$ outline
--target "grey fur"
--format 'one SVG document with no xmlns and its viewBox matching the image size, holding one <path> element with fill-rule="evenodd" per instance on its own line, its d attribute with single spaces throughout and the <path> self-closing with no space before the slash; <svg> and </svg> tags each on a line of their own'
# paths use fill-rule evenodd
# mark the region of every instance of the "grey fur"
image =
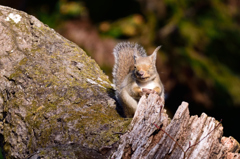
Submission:
<svg viewBox="0 0 240 159">
<path fill-rule="evenodd" d="M 145 57 L 147 56 L 146 52 L 143 47 L 136 43 L 126 42 L 122 42 L 118 44 L 117 44 L 113 51 L 113 53 L 115 60 L 115 64 L 113 68 L 113 82 L 117 90 L 123 81 L 124 79 L 130 71 L 131 67 L 135 66 L 134 65 L 134 58 L 133 58 L 136 47 L 138 55 Z M 120 60 L 120 58 L 124 59 L 128 59 L 128 61 Z"/>
</svg>

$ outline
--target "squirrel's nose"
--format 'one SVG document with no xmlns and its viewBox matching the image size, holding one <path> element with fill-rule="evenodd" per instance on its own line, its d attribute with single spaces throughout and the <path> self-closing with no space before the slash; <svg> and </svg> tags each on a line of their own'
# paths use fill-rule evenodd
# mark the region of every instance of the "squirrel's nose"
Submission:
<svg viewBox="0 0 240 159">
<path fill-rule="evenodd" d="M 144 71 L 137 71 L 137 75 L 139 76 L 143 76 L 144 75 Z"/>
</svg>

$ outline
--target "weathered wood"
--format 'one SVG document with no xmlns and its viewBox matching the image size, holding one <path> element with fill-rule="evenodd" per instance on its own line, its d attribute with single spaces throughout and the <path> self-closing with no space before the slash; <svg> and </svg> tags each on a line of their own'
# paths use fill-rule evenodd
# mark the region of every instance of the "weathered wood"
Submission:
<svg viewBox="0 0 240 159">
<path fill-rule="evenodd" d="M 58 158 L 67 158 L 82 159 L 91 158 L 104 159 L 108 157 L 112 147 L 119 140 L 119 136 L 112 132 L 119 132 L 124 133 L 130 123 L 130 119 L 123 119 L 116 111 L 114 101 L 110 96 L 113 95 L 113 89 L 111 83 L 94 60 L 87 56 L 85 52 L 75 44 L 66 39 L 44 24 L 32 16 L 20 11 L 0 5 L 0 112 L 0 147 L 6 159 L 25 159 L 48 158 L 53 159 Z"/>
<path fill-rule="evenodd" d="M 168 117 L 166 113 L 161 113 L 160 115 L 160 109 L 161 111 L 163 105 L 163 101 L 159 96 L 155 94 L 152 94 L 148 97 L 148 101 L 144 95 L 140 100 L 140 105 L 141 105 L 137 110 L 131 123 L 131 130 L 123 135 L 121 138 L 120 145 L 118 149 L 111 158 L 117 159 L 124 158 L 140 158 L 143 156 L 145 156 L 152 147 L 155 140 L 160 136 L 162 135 L 157 132 L 159 131 L 154 125 L 154 123 L 164 123 L 164 128 L 166 124 L 167 126 L 168 118 Z M 159 134 L 158 137 L 153 134 Z"/>
<path fill-rule="evenodd" d="M 128 132 L 121 136 L 120 143 L 118 148 L 111 158 L 117 159 L 124 158 L 130 158 L 134 159 L 138 158 L 143 159 L 161 159 L 165 158 L 174 159 L 182 159 L 186 158 L 191 159 L 211 159 L 209 158 L 217 159 L 224 158 L 231 159 L 240 157 L 237 153 L 240 147 L 237 141 L 231 137 L 228 138 L 222 137 L 223 133 L 223 125 L 212 117 L 208 117 L 204 112 L 200 117 L 196 116 L 190 116 L 189 114 L 188 103 L 184 102 L 180 105 L 173 118 L 170 123 L 166 111 L 160 111 L 163 107 L 163 101 L 157 94 L 151 94 L 147 97 L 143 96 L 140 101 L 136 112 L 131 124 L 131 128 Z"/>
</svg>

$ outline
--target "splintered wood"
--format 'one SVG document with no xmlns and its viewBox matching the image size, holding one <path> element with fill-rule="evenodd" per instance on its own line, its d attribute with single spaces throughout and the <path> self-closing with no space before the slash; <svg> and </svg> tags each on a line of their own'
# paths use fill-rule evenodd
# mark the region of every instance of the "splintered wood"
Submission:
<svg viewBox="0 0 240 159">
<path fill-rule="evenodd" d="M 182 102 L 171 121 L 170 120 L 164 109 L 163 100 L 161 97 L 156 94 L 150 94 L 148 97 L 144 96 L 140 99 L 137 110 L 131 123 L 130 130 L 121 137 L 119 146 L 116 152 L 111 157 L 111 159 L 166 159 L 164 158 L 171 159 L 217 159 L 223 158 L 230 159 L 240 159 L 240 156 L 237 152 L 239 151 L 240 147 L 237 141 L 231 137 L 228 138 L 222 137 L 223 133 L 223 125 L 213 118 L 207 116 L 204 112 L 200 117 L 196 116 L 190 116 L 189 114 L 188 103 Z"/>
</svg>

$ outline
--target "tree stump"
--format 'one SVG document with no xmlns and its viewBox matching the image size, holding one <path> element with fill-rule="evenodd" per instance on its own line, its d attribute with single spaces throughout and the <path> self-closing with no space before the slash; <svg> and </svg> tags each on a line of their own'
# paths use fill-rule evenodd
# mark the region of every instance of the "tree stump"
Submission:
<svg viewBox="0 0 240 159">
<path fill-rule="evenodd" d="M 163 107 L 163 100 L 157 94 L 150 94 L 148 97 L 144 96 L 140 99 L 138 107 L 134 117 L 131 123 L 131 127 L 129 131 L 123 135 L 121 137 L 119 146 L 116 152 L 112 155 L 111 159 L 121 159 L 119 158 L 128 159 L 128 158 L 135 159 L 162 159 L 166 158 L 171 159 L 210 159 L 210 158 L 214 159 L 227 158 L 227 159 L 240 158 L 240 154 L 237 154 L 240 148 L 238 142 L 232 137 L 227 138 L 222 136 L 223 134 L 223 125 L 212 117 L 209 117 L 204 113 L 199 117 L 195 115 L 190 117 L 188 107 L 188 103 L 182 102 L 171 121 L 169 119 Z"/>
</svg>

